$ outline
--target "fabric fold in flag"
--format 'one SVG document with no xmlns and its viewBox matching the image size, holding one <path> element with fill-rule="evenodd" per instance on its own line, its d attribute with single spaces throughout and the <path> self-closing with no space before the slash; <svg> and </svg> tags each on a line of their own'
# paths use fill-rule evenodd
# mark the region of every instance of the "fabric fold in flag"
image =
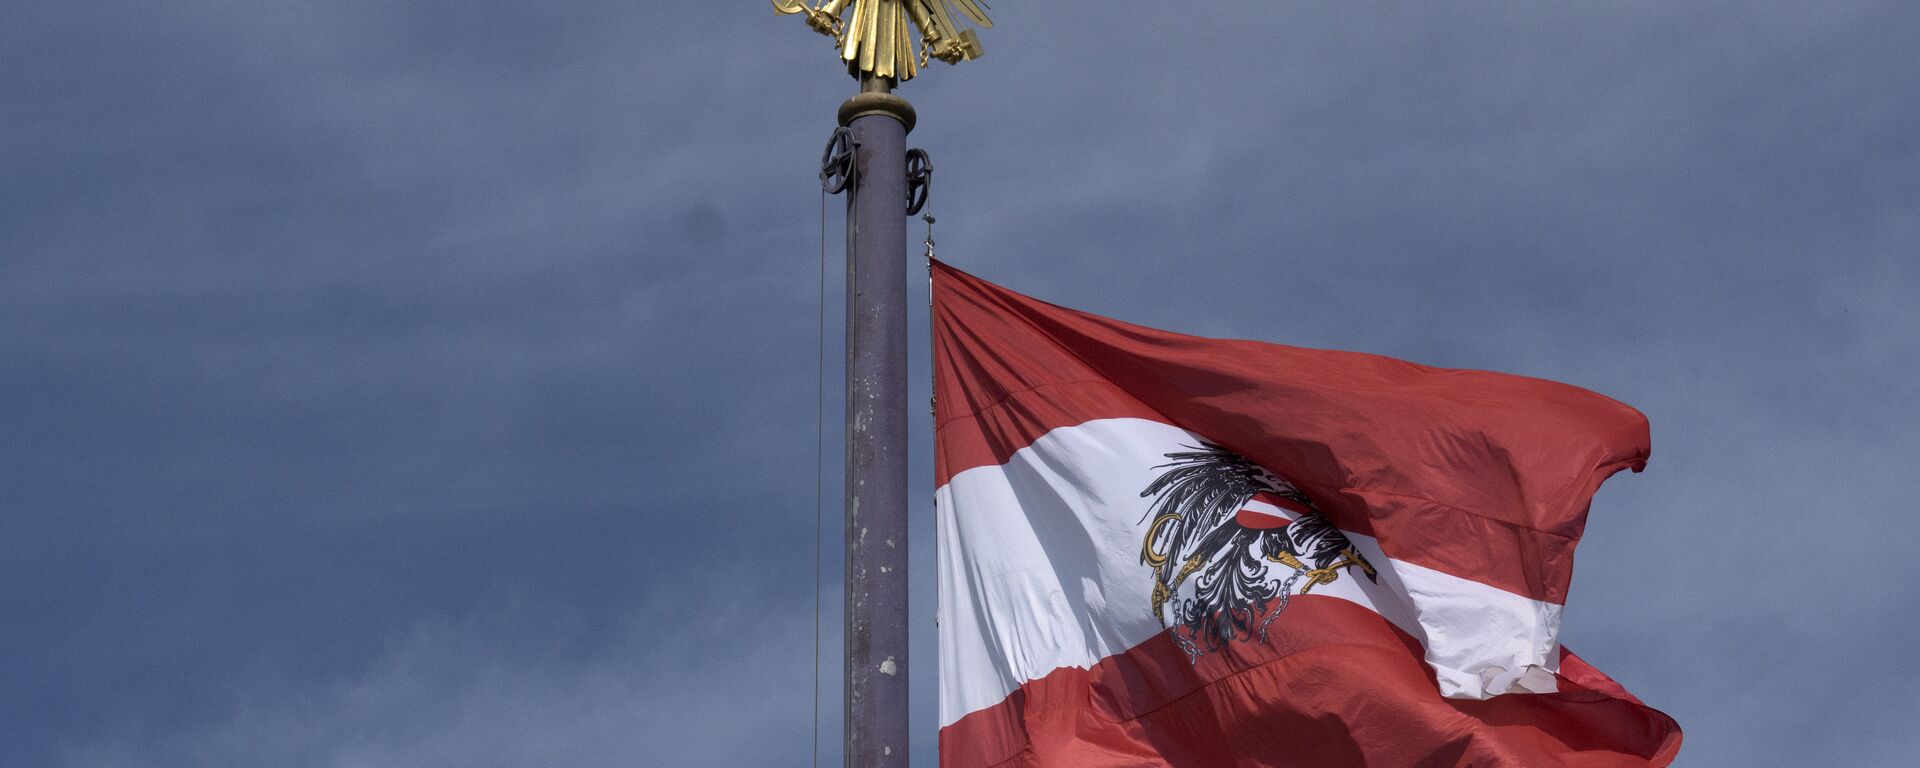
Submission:
<svg viewBox="0 0 1920 768">
<path fill-rule="evenodd" d="M 1590 498 L 1606 476 L 1644 466 L 1650 446 L 1645 418 L 1626 405 L 1573 386 L 1506 374 L 1433 368 L 1372 355 L 1183 336 L 1049 305 L 935 262 L 933 270 L 940 614 L 940 763 L 947 768 L 998 766 L 1662 765 L 1679 750 L 1679 727 L 1559 646 L 1560 616 Z"/>
</svg>

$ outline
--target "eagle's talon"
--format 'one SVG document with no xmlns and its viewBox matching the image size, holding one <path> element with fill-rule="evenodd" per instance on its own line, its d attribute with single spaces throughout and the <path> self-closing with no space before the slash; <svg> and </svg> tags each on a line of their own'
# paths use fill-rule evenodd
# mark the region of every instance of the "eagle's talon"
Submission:
<svg viewBox="0 0 1920 768">
<path fill-rule="evenodd" d="M 808 26 L 821 34 L 837 38 L 842 34 L 842 21 L 839 17 L 817 8 L 813 8 L 806 11 Z"/>
<path fill-rule="evenodd" d="M 1336 570 L 1341 564 L 1328 568 L 1313 569 L 1306 571 L 1307 583 L 1301 590 L 1301 594 L 1307 594 L 1315 586 L 1333 583 L 1339 578 Z"/>
</svg>

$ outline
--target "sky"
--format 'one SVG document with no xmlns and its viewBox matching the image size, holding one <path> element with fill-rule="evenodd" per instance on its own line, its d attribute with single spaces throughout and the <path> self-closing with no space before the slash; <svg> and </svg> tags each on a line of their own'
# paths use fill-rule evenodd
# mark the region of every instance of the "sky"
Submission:
<svg viewBox="0 0 1920 768">
<path fill-rule="evenodd" d="M 854 90 L 826 40 L 760 2 L 12 0 L 0 26 L 0 765 L 56 768 L 486 766 L 810 766 L 816 467 L 824 474 L 827 520 L 839 517 L 839 252 L 827 247 L 825 396 L 818 389 L 822 200 L 814 174 L 838 104 Z M 1909 765 L 1919 746 L 1920 676 L 1904 665 L 1920 606 L 1920 244 L 1920 5 L 1908 2 L 1344 2 L 1103 4 L 1006 1 L 977 61 L 933 67 L 900 89 L 921 115 L 908 143 L 931 153 L 939 254 L 962 269 L 1049 301 L 1176 331 L 1368 352 L 1564 380 L 1638 406 L 1654 428 L 1651 466 L 1611 480 L 1596 498 L 1570 596 L 1563 640 L 1687 730 L 1678 766 Z M 935 765 L 930 424 L 913 409 L 913 765 Z M 839 543 L 827 532 L 821 763 L 838 764 Z M 927 397 L 926 307 L 911 306 L 913 403 Z M 816 463 L 816 403 L 825 403 L 827 453 Z M 824 202 L 829 243 L 839 243 L 839 199 Z"/>
</svg>

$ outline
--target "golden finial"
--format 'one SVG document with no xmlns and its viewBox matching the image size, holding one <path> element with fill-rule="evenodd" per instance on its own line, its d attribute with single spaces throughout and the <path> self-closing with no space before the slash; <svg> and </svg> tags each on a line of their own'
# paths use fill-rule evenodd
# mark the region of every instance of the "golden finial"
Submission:
<svg viewBox="0 0 1920 768">
<path fill-rule="evenodd" d="M 825 0 L 818 6 L 808 7 L 803 0 L 771 0 L 776 12 L 783 14 L 804 14 L 809 27 L 834 39 L 843 59 L 855 73 L 899 81 L 909 80 L 933 58 L 953 63 L 983 55 L 975 30 L 957 24 L 954 9 L 981 28 L 993 27 L 980 0 Z M 918 49 L 911 43 L 908 30 L 909 19 L 920 32 Z M 851 20 L 842 20 L 847 5 L 855 6 Z"/>
</svg>

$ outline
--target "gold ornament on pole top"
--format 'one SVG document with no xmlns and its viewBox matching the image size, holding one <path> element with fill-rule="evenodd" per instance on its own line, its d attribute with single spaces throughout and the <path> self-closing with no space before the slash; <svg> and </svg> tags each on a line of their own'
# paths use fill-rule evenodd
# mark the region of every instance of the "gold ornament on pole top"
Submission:
<svg viewBox="0 0 1920 768">
<path fill-rule="evenodd" d="M 993 27 L 982 0 L 826 0 L 811 8 L 802 0 L 771 0 L 778 14 L 803 14 L 809 27 L 834 39 L 840 54 L 856 77 L 873 77 L 906 82 L 934 58 L 951 64 L 981 56 L 983 52 L 974 29 L 961 27 L 955 16 L 961 15 L 984 29 Z M 909 33 L 909 21 L 920 33 L 916 48 Z M 851 20 L 844 18 L 847 6 L 853 5 Z"/>
</svg>

